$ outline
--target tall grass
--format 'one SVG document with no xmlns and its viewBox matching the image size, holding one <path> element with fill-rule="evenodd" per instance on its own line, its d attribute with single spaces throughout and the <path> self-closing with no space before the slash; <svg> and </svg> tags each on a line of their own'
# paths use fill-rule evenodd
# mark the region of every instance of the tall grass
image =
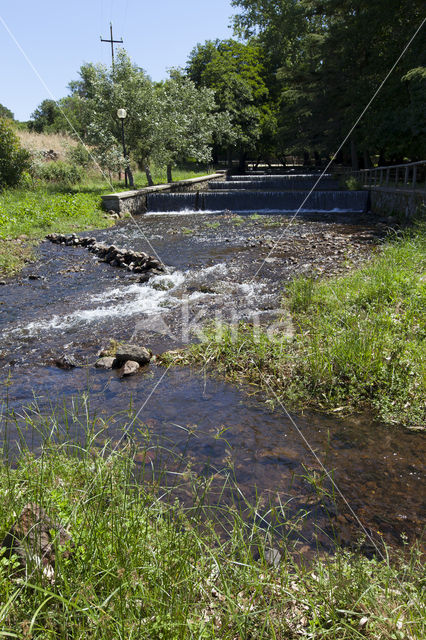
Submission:
<svg viewBox="0 0 426 640">
<path fill-rule="evenodd" d="M 256 383 L 274 398 L 278 398 L 295 407 L 309 406 L 346 412 L 368 407 L 382 420 L 419 428 L 426 423 L 426 283 L 425 279 L 426 243 L 424 228 L 420 228 L 414 233 L 406 233 L 389 241 L 367 265 L 345 276 L 319 281 L 308 278 L 297 279 L 290 285 L 282 304 L 291 314 L 296 333 L 292 338 L 277 332 L 273 335 L 244 324 L 234 327 L 211 327 L 206 330 L 205 341 L 190 347 L 184 358 L 179 354 L 180 361 L 213 363 L 232 380 L 246 380 Z"/>
<path fill-rule="evenodd" d="M 58 159 L 65 160 L 68 152 L 70 148 L 77 146 L 78 143 L 70 136 L 66 134 L 56 133 L 41 133 L 31 132 L 27 130 L 16 129 L 16 134 L 19 138 L 22 147 L 33 153 L 37 153 L 44 151 L 54 150 L 58 155 Z"/>
<path fill-rule="evenodd" d="M 54 575 L 47 575 L 37 563 L 28 561 L 26 575 L 18 571 L 16 559 L 0 552 L 0 635 L 5 638 L 70 639 L 229 639 L 272 639 L 311 638 L 340 640 L 366 638 L 419 640 L 426 630 L 422 606 L 422 566 L 418 551 L 396 555 L 392 561 L 369 560 L 358 554 L 338 551 L 334 557 L 318 558 L 309 566 L 293 562 L 291 554 L 284 552 L 284 562 L 272 568 L 266 561 L 272 530 L 259 527 L 256 507 L 251 518 L 243 519 L 235 507 L 214 509 L 206 502 L 206 492 L 194 476 L 194 503 L 186 508 L 167 491 L 144 481 L 135 464 L 137 435 L 145 430 L 139 425 L 125 446 L 99 445 L 99 436 L 107 431 L 108 423 L 74 414 L 42 416 L 34 408 L 23 412 L 27 430 L 35 429 L 42 440 L 36 456 L 25 445 L 25 428 L 21 433 L 19 452 L 11 465 L 9 447 L 3 447 L 3 462 L 0 468 L 0 536 L 7 532 L 24 505 L 35 501 L 53 518 L 66 524 L 75 545 L 69 558 L 69 548 L 57 546 Z M 58 424 L 79 424 L 81 445 L 67 439 Z"/>
</svg>

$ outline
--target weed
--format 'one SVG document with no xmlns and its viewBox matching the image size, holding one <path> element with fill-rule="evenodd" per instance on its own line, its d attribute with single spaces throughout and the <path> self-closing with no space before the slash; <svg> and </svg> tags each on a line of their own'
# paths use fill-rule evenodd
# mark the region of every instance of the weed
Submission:
<svg viewBox="0 0 426 640">
<path fill-rule="evenodd" d="M 207 228 L 212 229 L 216 229 L 220 227 L 220 223 L 218 222 L 204 222 L 204 226 Z"/>
</svg>

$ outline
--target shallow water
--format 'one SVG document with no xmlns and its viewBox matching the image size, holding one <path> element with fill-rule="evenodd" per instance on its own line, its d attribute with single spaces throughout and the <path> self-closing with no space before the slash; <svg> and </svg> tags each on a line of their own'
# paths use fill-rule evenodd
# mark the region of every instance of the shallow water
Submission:
<svg viewBox="0 0 426 640">
<path fill-rule="evenodd" d="M 216 488 L 231 468 L 241 491 L 251 501 L 259 494 L 264 505 L 286 503 L 286 511 L 294 517 L 302 510 L 307 514 L 298 538 L 301 547 L 330 546 L 329 535 L 349 544 L 360 536 L 360 523 L 378 539 L 382 537 L 396 545 L 404 531 L 410 539 L 421 536 L 425 513 L 421 475 L 425 451 L 424 435 L 372 423 L 368 416 L 342 420 L 313 414 L 288 415 L 282 410 L 270 411 L 261 399 L 203 372 L 157 367 L 154 363 L 133 378 L 121 380 L 116 372 L 97 371 L 93 366 L 98 350 L 112 338 L 138 341 L 156 352 L 178 347 L 196 338 L 193 333 L 214 317 L 232 322 L 242 319 L 290 333 L 294 330 L 279 308 L 280 295 L 287 282 L 298 273 L 319 274 L 345 272 L 351 263 L 363 258 L 380 239 L 384 231 L 359 214 L 305 214 L 289 227 L 290 215 L 241 216 L 184 212 L 164 215 L 151 214 L 92 235 L 121 247 L 153 252 L 152 246 L 169 269 L 143 285 L 131 274 L 101 263 L 85 249 L 42 243 L 37 263 L 27 267 L 20 278 L 0 288 L 0 369 L 5 403 L 2 425 L 12 443 L 16 436 L 16 424 L 5 416 L 35 401 L 45 415 L 52 406 L 72 405 L 72 398 L 90 390 L 90 412 L 106 420 L 115 415 L 104 436 L 119 441 L 129 417 L 124 413 L 131 401 L 140 414 L 141 427 L 134 437 L 144 444 L 147 437 L 154 452 L 153 467 L 167 469 L 171 478 L 189 462 L 200 473 L 213 479 Z M 319 498 L 309 479 L 323 475 L 322 464 L 330 471 L 343 496 Z M 65 372 L 52 364 L 62 353 L 72 354 L 84 366 Z M 35 430 L 21 433 L 35 449 L 41 444 L 41 435 Z M 81 428 L 77 421 L 67 427 L 72 438 L 81 438 Z M 332 493 L 331 481 L 325 478 L 322 487 Z M 25 420 L 18 418 L 17 422 L 23 428 Z M 64 426 L 58 409 L 58 423 Z"/>
</svg>

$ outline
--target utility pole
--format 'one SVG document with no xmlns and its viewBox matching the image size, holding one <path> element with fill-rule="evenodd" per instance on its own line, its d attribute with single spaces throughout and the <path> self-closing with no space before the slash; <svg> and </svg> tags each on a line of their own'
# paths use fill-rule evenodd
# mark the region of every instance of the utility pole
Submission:
<svg viewBox="0 0 426 640">
<path fill-rule="evenodd" d="M 114 40 L 113 37 L 112 23 L 110 21 L 110 39 L 103 39 L 101 35 L 100 38 L 101 42 L 109 42 L 111 45 L 112 64 L 112 68 L 114 71 L 114 43 L 118 43 L 122 44 L 123 43 L 123 39 L 118 40 Z"/>
</svg>

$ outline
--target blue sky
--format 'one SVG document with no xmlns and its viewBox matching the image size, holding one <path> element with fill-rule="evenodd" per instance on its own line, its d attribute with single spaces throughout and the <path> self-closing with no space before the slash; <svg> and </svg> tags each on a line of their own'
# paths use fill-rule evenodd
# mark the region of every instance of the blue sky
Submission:
<svg viewBox="0 0 426 640">
<path fill-rule="evenodd" d="M 230 0 L 75 0 L 68 2 L 57 0 L 25 0 L 21 2 L 4 0 L 0 4 L 0 103 L 9 108 L 18 120 L 26 120 L 43 99 L 52 96 L 56 99 L 66 95 L 68 82 L 78 77 L 78 70 L 83 62 L 99 62 L 110 64 L 111 57 L 110 44 L 100 43 L 100 37 L 109 38 L 109 22 L 113 22 L 114 38 L 123 38 L 125 47 L 133 61 L 146 70 L 155 81 L 167 77 L 167 68 L 174 66 L 184 66 L 190 52 L 197 43 L 210 39 L 232 37 L 231 18 L 234 12 Z M 33 70 L 19 48 L 20 46 L 40 76 Z"/>
</svg>

